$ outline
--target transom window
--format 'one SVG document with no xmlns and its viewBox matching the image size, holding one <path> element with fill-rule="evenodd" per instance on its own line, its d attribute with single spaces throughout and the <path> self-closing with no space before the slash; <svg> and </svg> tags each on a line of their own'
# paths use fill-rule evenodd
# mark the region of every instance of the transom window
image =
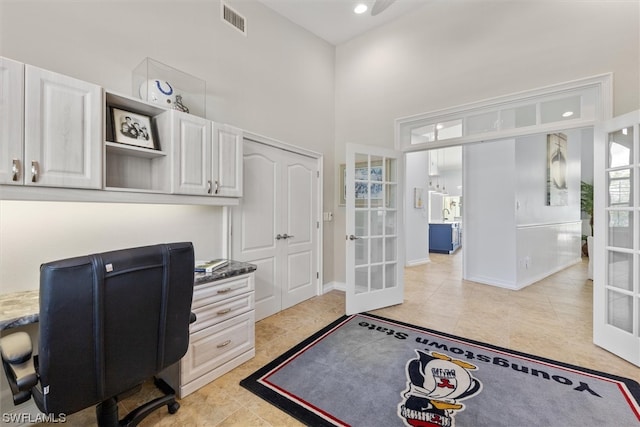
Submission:
<svg viewBox="0 0 640 427">
<path fill-rule="evenodd" d="M 428 113 L 396 120 L 397 136 L 396 147 L 405 151 L 412 151 L 420 149 L 515 136 L 560 129 L 567 129 L 593 125 L 595 121 L 610 116 L 611 112 L 602 110 L 611 107 L 601 105 L 603 97 L 610 89 L 611 75 L 602 75 L 578 81 L 530 91 L 479 102 L 455 108 Z"/>
</svg>

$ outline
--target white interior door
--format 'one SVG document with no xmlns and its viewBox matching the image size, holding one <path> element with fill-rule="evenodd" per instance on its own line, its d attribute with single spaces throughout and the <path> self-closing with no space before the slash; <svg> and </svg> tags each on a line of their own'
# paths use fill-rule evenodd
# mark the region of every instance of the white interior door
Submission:
<svg viewBox="0 0 640 427">
<path fill-rule="evenodd" d="M 352 144 L 348 144 L 346 154 L 346 257 L 346 313 L 352 314 L 375 309 L 403 302 L 403 280 L 404 254 L 398 239 L 402 234 L 402 189 L 399 179 L 401 175 L 399 154 L 392 150 Z"/>
<path fill-rule="evenodd" d="M 283 234 L 283 241 L 280 248 L 283 252 L 284 268 L 282 303 L 283 308 L 286 308 L 317 295 L 318 267 L 318 260 L 316 248 L 317 235 L 319 226 L 318 209 L 318 189 L 317 160 L 285 151 L 282 151 L 282 163 L 284 206 L 282 211 L 280 228 Z"/>
<path fill-rule="evenodd" d="M 280 231 L 280 207 L 282 203 L 280 167 L 278 151 L 264 150 L 263 145 L 250 141 L 245 141 L 243 159 L 243 196 L 239 206 L 233 208 L 232 258 L 239 261 L 249 262 L 258 266 L 255 275 L 255 299 L 256 321 L 281 310 L 281 297 L 280 286 L 283 276 L 279 261 L 280 241 L 275 238 Z"/>
<path fill-rule="evenodd" d="M 257 264 L 255 290 L 256 321 L 264 318 L 316 295 L 318 291 L 319 272 L 318 259 L 319 248 L 318 241 L 318 159 L 301 155 L 245 139 L 243 159 L 243 196 L 238 207 L 233 208 L 232 259 Z"/>
<path fill-rule="evenodd" d="M 594 343 L 640 367 L 640 177 L 640 110 L 607 121 L 596 129 L 594 145 L 595 154 L 594 173 L 594 248 L 593 252 L 594 282 Z"/>
</svg>

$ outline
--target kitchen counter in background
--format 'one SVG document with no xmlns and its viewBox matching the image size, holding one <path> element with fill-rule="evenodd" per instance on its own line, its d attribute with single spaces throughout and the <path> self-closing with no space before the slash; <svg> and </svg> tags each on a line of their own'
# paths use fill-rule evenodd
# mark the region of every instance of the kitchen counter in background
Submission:
<svg viewBox="0 0 640 427">
<path fill-rule="evenodd" d="M 461 243 L 460 226 L 460 222 L 433 222 L 429 224 L 429 252 L 452 254 L 459 248 Z"/>
</svg>

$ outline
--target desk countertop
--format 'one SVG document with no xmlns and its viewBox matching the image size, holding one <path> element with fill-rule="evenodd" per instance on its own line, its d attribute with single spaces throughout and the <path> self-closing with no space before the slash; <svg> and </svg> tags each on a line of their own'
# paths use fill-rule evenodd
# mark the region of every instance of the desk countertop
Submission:
<svg viewBox="0 0 640 427">
<path fill-rule="evenodd" d="M 38 322 L 39 318 L 39 290 L 31 290 L 0 295 L 0 330 L 12 328 L 32 323 Z"/>
<path fill-rule="evenodd" d="M 4 294 L 0 294 L 0 331 L 7 329 L 38 322 L 39 318 L 39 290 L 31 290 Z M 211 273 L 196 273 L 194 279 L 195 285 L 223 279 L 248 273 L 255 271 L 257 267 L 252 264 L 234 261 L 230 261 L 228 265 L 217 270 Z"/>
</svg>

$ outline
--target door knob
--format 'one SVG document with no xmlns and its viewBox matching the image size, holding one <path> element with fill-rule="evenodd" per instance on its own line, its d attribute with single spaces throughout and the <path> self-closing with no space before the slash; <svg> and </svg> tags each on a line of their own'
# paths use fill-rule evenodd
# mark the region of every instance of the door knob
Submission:
<svg viewBox="0 0 640 427">
<path fill-rule="evenodd" d="M 295 237 L 293 235 L 289 235 L 285 233 L 282 237 L 283 239 L 287 239 Z"/>
<path fill-rule="evenodd" d="M 349 240 L 354 240 L 361 239 L 361 238 L 352 234 L 348 236 L 347 236 Z"/>
<path fill-rule="evenodd" d="M 280 240 L 284 238 L 286 238 L 280 234 L 279 233 L 276 237 L 276 240 Z"/>
</svg>

